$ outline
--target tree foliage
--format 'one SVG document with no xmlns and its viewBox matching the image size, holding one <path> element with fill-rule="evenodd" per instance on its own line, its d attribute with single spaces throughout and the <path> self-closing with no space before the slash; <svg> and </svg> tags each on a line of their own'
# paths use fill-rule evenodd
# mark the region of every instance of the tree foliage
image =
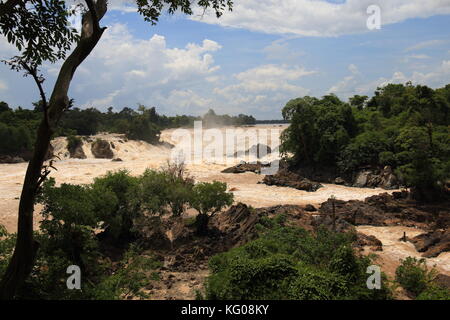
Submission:
<svg viewBox="0 0 450 320">
<path fill-rule="evenodd" d="M 366 286 L 366 269 L 370 264 L 370 258 L 356 256 L 351 247 L 354 235 L 348 234 L 339 234 L 320 229 L 315 235 L 301 228 L 285 227 L 269 221 L 262 235 L 257 239 L 243 246 L 212 257 L 209 264 L 211 273 L 207 281 L 206 294 L 207 299 L 253 300 L 262 299 L 274 300 L 287 299 L 298 300 L 369 299 L 386 299 L 391 298 L 391 292 L 384 277 L 382 290 L 369 290 Z"/>
<path fill-rule="evenodd" d="M 291 121 L 291 125 L 283 132 L 281 150 L 294 166 L 332 167 L 342 173 L 354 173 L 362 167 L 380 167 L 391 165 L 405 185 L 412 188 L 417 197 L 429 200 L 434 197 L 429 194 L 438 194 L 443 184 L 450 176 L 449 126 L 450 122 L 450 85 L 435 90 L 421 85 L 415 86 L 409 84 L 390 84 L 377 89 L 374 96 L 367 101 L 367 97 L 353 96 L 347 104 L 331 94 L 320 99 L 309 97 L 299 98 L 289 101 L 283 109 L 283 117 Z"/>
</svg>

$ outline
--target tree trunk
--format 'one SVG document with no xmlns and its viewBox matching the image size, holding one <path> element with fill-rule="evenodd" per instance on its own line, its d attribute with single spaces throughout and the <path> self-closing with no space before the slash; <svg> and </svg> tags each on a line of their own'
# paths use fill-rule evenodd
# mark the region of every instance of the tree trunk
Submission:
<svg viewBox="0 0 450 320">
<path fill-rule="evenodd" d="M 41 170 L 48 148 L 51 136 L 51 130 L 43 119 L 39 128 L 33 156 L 28 166 L 20 199 L 18 218 L 18 225 L 16 246 L 11 260 L 0 284 L 0 299 L 5 299 L 12 298 L 17 290 L 23 283 L 26 278 L 30 273 L 34 263 L 39 244 L 33 240 L 33 212 L 36 193 L 38 186 L 38 182 L 41 175 Z"/>
<path fill-rule="evenodd" d="M 33 156 L 28 165 L 19 205 L 17 238 L 14 253 L 0 284 L 0 299 L 12 299 L 31 272 L 39 245 L 33 238 L 33 215 L 36 193 L 41 175 L 42 166 L 49 147 L 52 134 L 52 128 L 56 128 L 58 122 L 62 114 L 69 106 L 68 90 L 73 76 L 77 68 L 92 51 L 100 39 L 105 29 L 99 27 L 99 21 L 104 15 L 107 9 L 106 0 L 98 0 L 94 5 L 93 0 L 85 0 L 90 10 L 83 15 L 83 22 L 81 38 L 74 50 L 68 57 L 62 65 L 47 108 L 44 113 L 44 117 L 39 127 Z"/>
<path fill-rule="evenodd" d="M 195 226 L 196 224 L 196 232 L 198 236 L 204 236 L 208 235 L 208 226 L 209 218 L 208 214 L 204 214 L 200 213 L 196 216 Z"/>
</svg>

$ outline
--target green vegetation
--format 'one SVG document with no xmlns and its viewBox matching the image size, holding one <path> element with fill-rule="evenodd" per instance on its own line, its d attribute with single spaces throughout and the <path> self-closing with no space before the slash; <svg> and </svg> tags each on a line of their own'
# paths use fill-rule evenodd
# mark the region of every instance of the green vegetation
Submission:
<svg viewBox="0 0 450 320">
<path fill-rule="evenodd" d="M 200 208 L 204 214 L 211 214 L 232 203 L 232 194 L 226 192 L 226 184 L 216 182 L 194 185 L 193 180 L 186 176 L 183 166 L 169 165 L 162 170 L 147 170 L 140 176 L 134 177 L 124 170 L 109 173 L 94 180 L 93 184 L 85 185 L 62 184 L 56 187 L 54 179 L 50 179 L 44 183 L 36 201 L 43 205 L 42 218 L 39 230 L 34 236 L 40 245 L 36 262 L 30 277 L 19 295 L 20 298 L 65 299 L 116 299 L 128 296 L 147 297 L 142 291 L 149 279 L 157 279 L 156 271 L 160 263 L 140 249 L 141 240 L 145 240 L 145 229 L 157 221 L 153 219 L 165 214 L 178 216 L 190 207 Z M 11 257 L 15 241 L 15 235 L 9 235 L 2 226 L 0 232 L 0 276 L 5 271 L 7 263 Z M 83 274 L 82 290 L 68 290 L 65 282 L 67 278 L 66 268 L 71 265 L 79 266 Z M 112 257 L 111 246 L 122 252 L 119 259 Z"/>
<path fill-rule="evenodd" d="M 253 116 L 249 116 L 242 114 L 237 115 L 239 116 L 217 115 L 214 110 L 210 109 L 208 111 L 202 118 L 205 127 L 227 126 L 234 125 L 238 126 L 247 125 L 252 125 L 256 124 L 256 120 Z"/>
<path fill-rule="evenodd" d="M 226 191 L 227 187 L 226 183 L 215 181 L 211 183 L 204 182 L 196 184 L 192 190 L 191 204 L 199 213 L 196 219 L 197 234 L 202 235 L 207 235 L 207 227 L 210 217 L 221 210 L 223 208 L 232 204 L 233 200 L 233 194 Z"/>
<path fill-rule="evenodd" d="M 406 186 L 411 187 L 414 195 L 419 199 L 430 200 L 439 196 L 444 181 L 450 177 L 450 150 L 449 146 L 450 126 L 450 85 L 434 90 L 424 86 L 408 84 L 390 84 L 382 88 L 378 88 L 373 97 L 369 99 L 364 96 L 353 96 L 348 104 L 331 94 L 320 99 L 309 97 L 299 98 L 289 101 L 283 109 L 283 117 L 291 122 L 290 127 L 283 132 L 281 150 L 286 155 L 291 154 L 290 163 L 294 166 L 308 166 L 317 168 L 332 167 L 342 174 L 351 174 L 363 167 L 371 166 L 376 167 L 391 166 Z"/>
<path fill-rule="evenodd" d="M 264 232 L 258 239 L 224 253 L 217 255 L 210 259 L 210 269 L 212 273 L 206 283 L 206 299 L 230 299 L 234 300 L 245 299 L 295 299 L 318 300 L 349 299 L 391 299 L 391 293 L 384 276 L 381 290 L 368 290 L 366 284 L 367 277 L 366 270 L 371 263 L 369 257 L 358 257 L 353 251 L 351 245 L 355 235 L 334 233 L 323 229 L 318 230 L 316 234 L 304 230 L 300 228 L 282 226 L 277 221 L 265 219 L 260 227 Z"/>
<path fill-rule="evenodd" d="M 437 273 L 435 269 L 430 269 L 427 267 L 425 259 L 417 259 L 412 257 L 408 257 L 402 261 L 400 265 L 396 270 L 396 280 L 406 291 L 410 293 L 419 300 L 450 300 L 450 292 L 448 289 L 441 287 L 435 283 L 435 280 Z"/>
<path fill-rule="evenodd" d="M 94 135 L 100 132 L 104 132 L 124 134 L 130 139 L 137 140 L 142 140 L 152 144 L 158 143 L 161 130 L 169 128 L 186 127 L 192 127 L 195 121 L 203 120 L 206 126 L 231 125 L 246 125 L 255 123 L 255 118 L 241 114 L 237 116 L 217 115 L 211 110 L 203 117 L 185 116 L 187 115 L 167 116 L 158 114 L 154 107 L 148 108 L 140 104 L 136 110 L 126 107 L 116 113 L 110 107 L 107 112 L 102 112 L 94 108 L 83 109 L 71 108 L 62 115 L 59 127 L 53 136 L 67 136 L 69 151 L 75 149 L 80 141 L 76 136 L 85 135 Z M 18 108 L 13 110 L 4 102 L 0 102 L 0 155 L 22 156 L 27 161 L 30 157 L 35 141 L 35 133 L 42 116 L 42 107 L 40 102 L 34 103 L 34 110 Z"/>
<path fill-rule="evenodd" d="M 27 159 L 30 157 L 30 150 L 31 150 L 35 140 L 34 136 L 38 126 L 41 116 L 40 112 L 34 110 L 30 110 L 19 108 L 13 110 L 4 102 L 0 102 L 0 155 L 5 155 L 20 156 Z"/>
</svg>

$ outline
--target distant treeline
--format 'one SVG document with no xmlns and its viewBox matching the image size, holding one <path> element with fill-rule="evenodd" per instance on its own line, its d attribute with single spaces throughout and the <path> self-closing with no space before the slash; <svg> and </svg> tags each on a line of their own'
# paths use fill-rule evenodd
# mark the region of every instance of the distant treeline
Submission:
<svg viewBox="0 0 450 320">
<path fill-rule="evenodd" d="M 289 124 L 290 122 L 290 120 L 287 120 L 283 119 L 281 120 L 256 120 L 256 124 Z"/>
<path fill-rule="evenodd" d="M 105 113 L 93 108 L 82 109 L 78 108 L 71 108 L 64 113 L 54 136 L 92 135 L 102 132 L 125 134 L 129 139 L 142 140 L 151 143 L 158 143 L 161 130 L 169 128 L 186 127 L 192 127 L 195 121 L 202 120 L 204 127 L 211 127 L 231 125 L 254 125 L 256 121 L 254 117 L 241 114 L 237 116 L 217 115 L 211 108 L 203 117 L 183 115 L 167 116 L 158 114 L 155 107 L 148 108 L 140 104 L 137 110 L 127 107 L 116 113 L 111 107 Z M 19 156 L 27 160 L 31 155 L 37 128 L 42 117 L 42 107 L 39 102 L 33 103 L 34 109 L 24 109 L 20 107 L 13 109 L 5 102 L 0 102 L 0 156 Z"/>
</svg>

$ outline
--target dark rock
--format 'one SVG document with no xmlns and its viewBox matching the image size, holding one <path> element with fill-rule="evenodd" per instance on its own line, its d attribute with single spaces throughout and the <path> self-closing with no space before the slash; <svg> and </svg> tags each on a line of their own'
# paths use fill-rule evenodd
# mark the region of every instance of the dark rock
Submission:
<svg viewBox="0 0 450 320">
<path fill-rule="evenodd" d="M 318 190 L 322 185 L 318 183 L 310 181 L 309 179 L 304 178 L 293 172 L 287 170 L 281 169 L 276 174 L 272 175 L 266 175 L 262 181 L 264 184 L 271 185 L 286 187 L 290 187 L 311 192 Z"/>
<path fill-rule="evenodd" d="M 223 173 L 236 173 L 253 172 L 258 174 L 261 172 L 261 168 L 263 167 L 267 167 L 270 165 L 263 164 L 259 162 L 255 163 L 251 163 L 243 162 L 229 168 L 227 168 L 221 171 Z"/>
<path fill-rule="evenodd" d="M 87 158 L 84 152 L 82 147 L 83 145 L 83 140 L 81 139 L 78 139 L 74 140 L 75 144 L 67 147 L 70 155 L 70 158 L 81 159 L 85 159 Z"/>
<path fill-rule="evenodd" d="M 372 250 L 377 251 L 382 251 L 382 242 L 374 236 L 361 233 L 357 232 L 357 239 L 355 244 L 354 245 L 358 247 L 367 247 L 365 246 L 371 247 Z"/>
<path fill-rule="evenodd" d="M 120 158 L 115 158 L 111 160 L 113 161 L 111 162 L 120 162 L 124 161 Z"/>
<path fill-rule="evenodd" d="M 366 187 L 373 188 L 378 187 L 386 189 L 395 189 L 399 187 L 399 183 L 397 178 L 394 174 L 390 166 L 385 166 L 382 170 L 374 169 L 364 169 L 357 173 L 353 183 L 353 187 Z"/>
<path fill-rule="evenodd" d="M 305 206 L 305 211 L 312 212 L 318 211 L 317 210 L 313 205 L 309 204 Z"/>
<path fill-rule="evenodd" d="M 112 159 L 114 155 L 109 142 L 101 139 L 98 139 L 92 143 L 91 147 L 91 151 L 95 158 L 108 159 Z"/>
<path fill-rule="evenodd" d="M 334 183 L 338 185 L 342 185 L 345 184 L 345 180 L 340 177 L 337 177 L 334 181 Z"/>
<path fill-rule="evenodd" d="M 419 235 L 409 240 L 416 246 L 417 251 L 422 252 L 424 257 L 428 258 L 433 257 L 437 257 L 440 253 L 450 251 L 450 231 L 449 229 L 442 231 L 438 230 Z"/>
</svg>

